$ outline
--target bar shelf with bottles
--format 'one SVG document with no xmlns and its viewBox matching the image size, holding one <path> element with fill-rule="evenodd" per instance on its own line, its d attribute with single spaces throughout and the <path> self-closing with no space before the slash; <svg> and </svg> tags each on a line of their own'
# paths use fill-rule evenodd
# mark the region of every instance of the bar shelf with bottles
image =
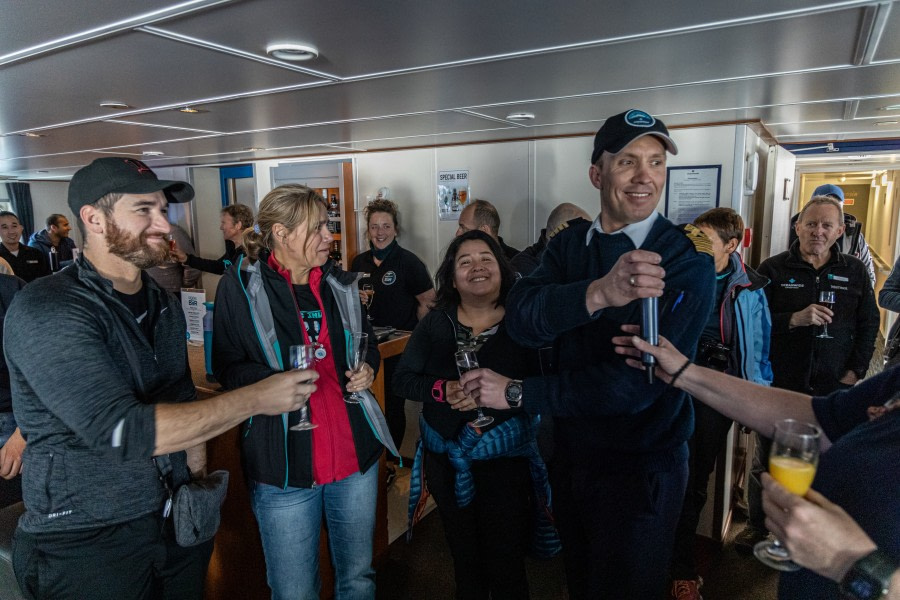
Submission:
<svg viewBox="0 0 900 600">
<path fill-rule="evenodd" d="M 340 264 L 344 265 L 343 257 L 344 253 L 342 238 L 343 221 L 341 212 L 340 193 L 340 188 L 320 188 L 319 193 L 326 199 L 328 222 L 327 226 L 334 238 L 330 251 L 328 256 Z"/>
</svg>

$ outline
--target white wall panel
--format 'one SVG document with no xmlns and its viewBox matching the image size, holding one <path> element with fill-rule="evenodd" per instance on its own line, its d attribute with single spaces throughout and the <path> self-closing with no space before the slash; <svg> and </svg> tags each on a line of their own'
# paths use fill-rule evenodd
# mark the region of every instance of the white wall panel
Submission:
<svg viewBox="0 0 900 600">
<path fill-rule="evenodd" d="M 432 276 L 438 263 L 437 224 L 434 181 L 434 149 L 423 149 L 394 152 L 366 153 L 356 157 L 357 179 L 356 197 L 361 251 L 368 249 L 368 241 L 365 237 L 365 223 L 362 211 L 369 197 L 374 198 L 381 187 L 388 187 L 391 191 L 391 199 L 399 206 L 401 231 L 398 241 L 400 245 L 418 256 L 428 268 Z"/>
</svg>

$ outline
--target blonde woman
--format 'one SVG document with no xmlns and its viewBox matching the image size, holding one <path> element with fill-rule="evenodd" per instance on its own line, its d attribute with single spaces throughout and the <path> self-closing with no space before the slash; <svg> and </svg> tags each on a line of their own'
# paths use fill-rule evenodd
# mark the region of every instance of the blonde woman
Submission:
<svg viewBox="0 0 900 600">
<path fill-rule="evenodd" d="M 319 535 L 323 514 L 328 528 L 332 563 L 335 570 L 335 598 L 373 600 L 375 585 L 371 563 L 378 467 L 382 445 L 370 426 L 365 405 L 345 403 L 344 393 L 366 390 L 372 383 L 379 360 L 377 346 L 371 343 L 363 366 L 356 374 L 347 368 L 345 340 L 350 331 L 372 331 L 362 313 L 354 276 L 344 272 L 328 258 L 332 237 L 328 230 L 325 200 L 314 191 L 302 185 L 286 185 L 273 189 L 260 203 L 257 228 L 244 234 L 245 257 L 238 257 L 235 267 L 227 270 L 219 285 L 216 298 L 213 362 L 215 375 L 227 390 L 253 383 L 289 366 L 290 345 L 317 344 L 317 390 L 309 399 L 309 412 L 316 429 L 301 431 L 289 429 L 299 421 L 299 412 L 278 416 L 255 415 L 242 426 L 242 459 L 251 494 L 251 504 L 260 529 L 273 599 L 318 599 L 320 584 L 318 564 Z"/>
</svg>

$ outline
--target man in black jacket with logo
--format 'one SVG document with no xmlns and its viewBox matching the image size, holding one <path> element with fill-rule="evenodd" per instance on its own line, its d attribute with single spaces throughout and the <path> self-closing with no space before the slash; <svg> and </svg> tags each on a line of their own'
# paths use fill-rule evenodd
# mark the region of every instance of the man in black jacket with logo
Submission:
<svg viewBox="0 0 900 600">
<path fill-rule="evenodd" d="M 844 221 L 840 202 L 828 196 L 814 196 L 801 211 L 795 228 L 798 238 L 787 251 L 766 260 L 757 268 L 760 274 L 770 278 L 771 282 L 765 289 L 772 318 L 772 334 L 770 356 L 774 377 L 772 386 L 816 396 L 824 396 L 838 389 L 849 388 L 865 376 L 873 353 L 880 317 L 865 265 L 857 258 L 840 252 L 834 244 L 844 232 Z M 760 436 L 748 491 L 750 514 L 750 525 L 734 542 L 740 551 L 765 537 L 764 516 L 761 509 L 759 474 L 765 470 L 770 441 Z M 831 308 L 821 305 L 819 293 L 833 290 L 836 300 Z M 826 322 L 828 338 L 822 336 Z"/>
</svg>

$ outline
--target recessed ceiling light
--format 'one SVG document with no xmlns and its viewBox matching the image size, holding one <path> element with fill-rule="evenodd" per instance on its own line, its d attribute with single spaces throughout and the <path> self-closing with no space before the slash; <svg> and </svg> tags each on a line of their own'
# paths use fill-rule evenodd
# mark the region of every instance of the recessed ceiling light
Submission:
<svg viewBox="0 0 900 600">
<path fill-rule="evenodd" d="M 246 151 L 261 151 L 266 150 L 266 148 L 260 147 L 248 147 L 243 149 Z"/>
<path fill-rule="evenodd" d="M 514 112 L 507 115 L 506 118 L 507 120 L 518 121 L 527 121 L 536 119 L 534 113 L 526 112 Z"/>
<path fill-rule="evenodd" d="M 888 110 L 900 110 L 900 104 L 893 104 L 895 105 L 890 105 L 879 108 L 879 110 L 887 111 Z"/>
<path fill-rule="evenodd" d="M 163 156 L 165 152 L 159 151 L 143 151 L 141 155 L 151 157 Z"/>
<path fill-rule="evenodd" d="M 34 138 L 47 137 L 45 136 L 47 135 L 38 133 L 30 132 L 25 132 L 21 134 L 24 137 Z"/>
<path fill-rule="evenodd" d="M 50 172 L 46 170 L 45 170 L 38 170 L 37 173 L 40 174 L 46 174 Z"/>
<path fill-rule="evenodd" d="M 898 123 L 898 121 L 896 120 L 888 120 L 884 121 L 880 121 L 875 123 L 876 126 L 893 125 Z"/>
<path fill-rule="evenodd" d="M 314 59 L 319 56 L 319 52 L 315 47 L 303 44 L 284 43 L 282 44 L 272 44 L 266 47 L 266 53 L 270 56 L 277 59 L 289 61 L 305 61 Z"/>
<path fill-rule="evenodd" d="M 190 114 L 195 114 L 199 113 L 208 112 L 208 111 L 189 106 L 185 106 L 178 109 L 179 112 Z"/>
<path fill-rule="evenodd" d="M 106 108 L 118 110 L 125 110 L 133 108 L 133 107 L 125 103 L 117 101 L 107 101 L 105 102 L 101 102 L 100 105 L 102 108 Z"/>
</svg>

